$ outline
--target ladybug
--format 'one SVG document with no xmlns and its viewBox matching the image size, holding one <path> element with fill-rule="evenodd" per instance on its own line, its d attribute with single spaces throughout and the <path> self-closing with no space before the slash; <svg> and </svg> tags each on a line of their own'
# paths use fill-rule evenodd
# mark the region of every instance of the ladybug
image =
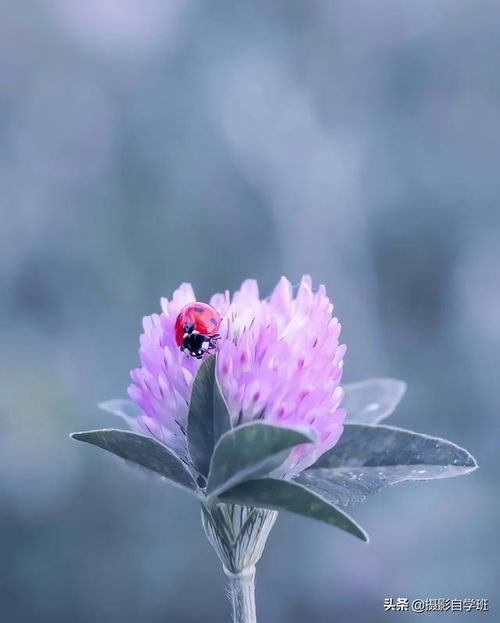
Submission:
<svg viewBox="0 0 500 623">
<path fill-rule="evenodd" d="M 196 358 L 201 359 L 203 355 L 216 347 L 216 342 L 220 337 L 217 332 L 221 323 L 221 316 L 217 310 L 208 304 L 200 302 L 194 302 L 188 304 L 182 308 L 176 320 L 175 327 L 175 336 L 177 344 L 183 352 Z"/>
</svg>

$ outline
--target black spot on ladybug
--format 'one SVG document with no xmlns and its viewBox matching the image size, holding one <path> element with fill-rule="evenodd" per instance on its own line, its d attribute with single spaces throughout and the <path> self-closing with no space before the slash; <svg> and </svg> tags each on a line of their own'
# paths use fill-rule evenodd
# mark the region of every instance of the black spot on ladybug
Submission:
<svg viewBox="0 0 500 623">
<path fill-rule="evenodd" d="M 203 313 L 205 311 L 204 308 L 200 307 L 195 307 L 194 310 L 199 313 Z"/>
<path fill-rule="evenodd" d="M 217 319 L 216 319 L 212 317 L 211 319 L 210 317 L 210 321 L 213 325 L 217 325 L 218 323 Z"/>
</svg>

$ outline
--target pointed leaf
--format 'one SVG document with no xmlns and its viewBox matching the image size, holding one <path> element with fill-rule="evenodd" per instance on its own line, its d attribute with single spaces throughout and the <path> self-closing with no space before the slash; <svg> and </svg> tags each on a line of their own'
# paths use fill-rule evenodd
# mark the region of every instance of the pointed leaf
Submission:
<svg viewBox="0 0 500 623">
<path fill-rule="evenodd" d="M 300 444 L 313 442 L 313 437 L 292 429 L 276 426 L 259 421 L 242 425 L 227 432 L 219 439 L 215 448 L 211 463 L 207 489 L 208 495 L 215 495 L 253 477 L 266 475 L 281 465 L 288 455 L 291 448 Z"/>
<path fill-rule="evenodd" d="M 344 530 L 364 541 L 368 541 L 368 535 L 351 517 L 337 507 L 326 495 L 322 495 L 298 483 L 270 478 L 265 478 L 245 482 L 221 495 L 219 499 L 224 502 L 234 503 L 254 507 L 268 508 L 280 511 L 286 511 L 316 519 Z"/>
<path fill-rule="evenodd" d="M 229 411 L 221 392 L 216 376 L 216 358 L 213 354 L 203 362 L 194 380 L 191 397 L 188 417 L 187 434 L 189 453 L 194 464 L 200 473 L 206 477 L 209 471 L 210 462 L 215 444 L 221 435 L 232 427 Z"/>
<path fill-rule="evenodd" d="M 450 476 L 459 476 L 476 469 L 477 464 L 473 456 L 466 450 L 445 439 L 390 426 L 374 426 L 363 424 L 345 424 L 343 433 L 336 446 L 321 456 L 307 471 L 313 472 L 320 468 L 361 468 L 352 470 L 359 480 L 362 474 L 371 474 L 366 478 L 372 478 L 373 473 L 386 480 L 396 482 L 403 480 L 427 480 L 433 478 L 446 478 Z"/>
<path fill-rule="evenodd" d="M 361 501 L 370 495 L 389 485 L 408 480 L 425 480 L 463 475 L 476 469 L 477 465 L 474 459 L 466 450 L 446 440 L 398 428 L 381 425 L 346 424 L 342 436 L 336 446 L 320 457 L 316 463 L 293 479 L 323 494 L 326 490 L 337 503 L 343 505 Z"/>
<path fill-rule="evenodd" d="M 116 455 L 150 470 L 154 471 L 181 487 L 194 491 L 196 487 L 192 477 L 179 457 L 166 447 L 155 439 L 129 431 L 110 429 L 104 429 L 72 433 L 71 438 L 95 445 Z"/>
<path fill-rule="evenodd" d="M 343 386 L 345 393 L 342 405 L 347 411 L 347 415 L 346 422 L 357 423 L 375 424 L 392 414 L 394 410 L 402 398 L 406 390 L 406 384 L 402 381 L 390 378 L 375 378 L 349 384 Z"/>
</svg>

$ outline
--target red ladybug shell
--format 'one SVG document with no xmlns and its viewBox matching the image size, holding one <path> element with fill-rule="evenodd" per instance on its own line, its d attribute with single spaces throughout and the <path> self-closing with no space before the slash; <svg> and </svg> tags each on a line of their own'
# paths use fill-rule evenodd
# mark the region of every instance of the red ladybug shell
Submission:
<svg viewBox="0 0 500 623">
<path fill-rule="evenodd" d="M 186 325 L 194 325 L 194 329 L 204 336 L 211 336 L 216 334 L 219 328 L 221 321 L 221 316 L 217 310 L 207 303 L 199 302 L 194 302 L 188 304 L 182 308 L 176 320 L 175 327 L 175 334 L 177 345 L 181 346 L 183 339 Z"/>
</svg>

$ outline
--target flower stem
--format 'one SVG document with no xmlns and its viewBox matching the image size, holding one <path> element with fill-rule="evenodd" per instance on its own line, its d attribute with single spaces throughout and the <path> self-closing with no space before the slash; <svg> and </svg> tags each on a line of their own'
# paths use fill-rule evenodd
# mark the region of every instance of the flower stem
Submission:
<svg viewBox="0 0 500 623">
<path fill-rule="evenodd" d="M 255 566 L 252 565 L 237 573 L 232 573 L 224 567 L 224 572 L 228 578 L 229 586 L 229 593 L 232 605 L 233 613 L 233 623 L 256 623 L 255 598 Z"/>
</svg>

